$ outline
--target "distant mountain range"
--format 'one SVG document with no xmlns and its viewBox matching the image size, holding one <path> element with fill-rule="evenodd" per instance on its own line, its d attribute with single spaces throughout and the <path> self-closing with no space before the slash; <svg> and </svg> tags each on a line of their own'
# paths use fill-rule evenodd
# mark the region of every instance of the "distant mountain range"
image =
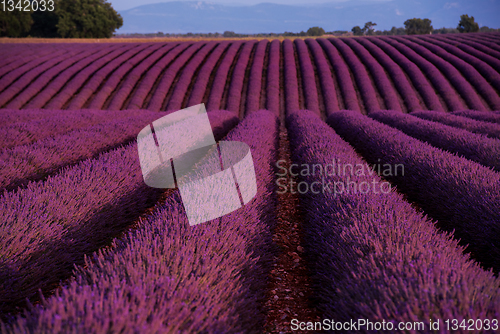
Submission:
<svg viewBox="0 0 500 334">
<path fill-rule="evenodd" d="M 356 25 L 363 26 L 365 22 L 371 21 L 377 23 L 376 28 L 380 30 L 389 29 L 393 26 L 402 27 L 405 20 L 414 17 L 431 19 L 434 28 L 449 27 L 456 27 L 461 14 L 473 15 L 480 26 L 499 28 L 500 0 L 421 0 L 363 1 L 347 0 L 349 1 L 302 6 L 297 6 L 267 3 L 248 6 L 235 6 L 205 2 L 177 1 L 144 5 L 120 12 L 124 20 L 124 25 L 116 33 L 151 33 L 155 32 L 174 33 L 200 33 L 232 31 L 239 33 L 278 33 L 286 31 L 295 32 L 305 31 L 312 26 L 320 26 L 327 31 L 342 30 L 349 30 Z"/>
</svg>

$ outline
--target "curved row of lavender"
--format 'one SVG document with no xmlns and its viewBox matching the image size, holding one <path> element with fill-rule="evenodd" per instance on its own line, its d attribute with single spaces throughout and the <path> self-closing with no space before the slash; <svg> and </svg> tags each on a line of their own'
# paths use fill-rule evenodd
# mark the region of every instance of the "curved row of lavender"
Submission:
<svg viewBox="0 0 500 334">
<path fill-rule="evenodd" d="M 105 67 L 105 66 L 111 62 L 118 61 L 123 57 L 126 52 L 136 46 L 132 45 L 126 45 L 115 48 L 110 47 L 111 52 L 104 57 L 94 62 L 89 66 L 80 71 L 78 74 L 69 81 L 65 83 L 62 89 L 47 102 L 41 107 L 48 109 L 59 110 L 68 105 L 78 91 L 79 93 L 84 84 L 88 81 L 90 77 L 97 75 L 98 71 Z M 44 97 L 46 100 L 48 97 Z"/>
<path fill-rule="evenodd" d="M 425 330 L 419 332 L 430 333 L 428 319 L 466 319 L 479 317 L 493 319 L 500 315 L 500 293 L 498 289 L 500 281 L 493 273 L 485 271 L 463 254 L 463 249 L 451 235 L 439 232 L 433 222 L 418 212 L 395 191 L 372 189 L 366 193 L 350 191 L 336 192 L 324 191 L 321 185 L 328 182 L 335 183 L 379 184 L 384 181 L 377 175 L 332 173 L 331 169 L 323 174 L 301 176 L 297 182 L 304 182 L 312 186 L 317 181 L 320 185 L 315 190 L 300 194 L 301 206 L 304 213 L 304 236 L 303 243 L 312 278 L 314 301 L 323 319 L 333 319 L 337 322 L 349 322 L 353 319 L 366 319 L 372 322 L 391 321 L 396 331 L 398 322 L 423 321 L 426 325 Z M 358 156 L 354 149 L 311 111 L 301 111 L 287 116 L 287 125 L 292 151 L 292 159 L 295 164 L 319 165 L 326 166 L 334 161 L 343 165 L 365 166 L 366 162 Z M 331 119 L 340 123 L 342 112 L 332 114 Z M 372 333 L 364 327 L 351 332 Z M 369 119 L 356 113 L 352 118 Z"/>
<path fill-rule="evenodd" d="M 91 49 L 79 53 L 69 58 L 64 57 L 64 60 L 54 66 L 50 65 L 46 68 L 48 70 L 42 69 L 43 75 L 37 76 L 39 77 L 35 80 L 26 77 L 27 82 L 31 84 L 29 86 L 17 92 L 17 95 L 5 106 L 10 109 L 19 109 L 28 103 L 32 97 L 40 93 L 40 92 L 49 82 L 53 83 L 54 82 L 61 84 L 67 76 L 63 76 L 62 72 L 69 68 L 73 69 L 89 63 L 88 58 L 92 59 L 95 54 L 98 54 L 99 49 Z M 51 80 L 57 76 L 58 80 L 53 81 Z"/>
<path fill-rule="evenodd" d="M 266 109 L 274 113 L 278 116 L 280 109 L 280 55 L 281 43 L 277 40 L 273 40 L 270 44 L 268 60 L 266 71 L 267 76 L 266 89 Z"/>
<path fill-rule="evenodd" d="M 80 45 L 68 47 L 48 45 L 45 50 L 53 50 L 52 55 L 42 51 L 37 58 L 33 53 L 20 62 L 12 60 L 16 45 L 8 45 L 1 53 L 7 56 L 6 64 L 0 67 L 0 107 L 20 108 L 69 109 L 93 108 L 114 110 L 123 109 L 175 110 L 205 102 L 208 110 L 227 109 L 244 114 L 266 105 L 268 109 L 277 108 L 281 102 L 277 85 L 282 78 L 291 75 L 291 55 L 296 61 L 297 81 L 297 93 L 284 94 L 285 103 L 291 107 L 286 110 L 297 110 L 294 99 L 299 98 L 298 104 L 326 114 L 342 109 L 359 110 L 364 113 L 382 109 L 400 110 L 407 112 L 418 110 L 454 111 L 470 109 L 485 111 L 500 109 L 500 62 L 497 57 L 500 53 L 479 34 L 469 36 L 371 37 L 359 39 L 322 39 L 290 42 L 273 40 L 274 47 L 267 46 L 268 41 L 260 41 L 259 45 L 266 44 L 266 50 L 257 49 L 256 41 L 188 42 L 98 45 L 90 48 Z M 283 48 L 283 64 L 272 54 Z M 264 99 L 255 106 L 259 87 Z M 269 61 L 275 62 L 268 73 Z M 257 78 L 261 77 L 261 84 L 254 83 Z M 264 83 L 274 89 L 270 93 Z"/>
<path fill-rule="evenodd" d="M 70 67 L 57 76 L 57 80 L 52 80 L 49 84 L 44 87 L 40 88 L 37 95 L 23 105 L 23 109 L 35 109 L 44 107 L 50 99 L 54 97 L 59 91 L 63 89 L 72 78 L 80 74 L 82 70 L 90 68 L 94 64 L 103 60 L 104 59 L 115 50 L 120 48 L 116 46 L 114 47 L 108 47 L 101 50 L 97 47 L 95 51 L 99 51 Z"/>
<path fill-rule="evenodd" d="M 357 86 L 362 98 L 362 104 L 363 102 L 367 113 L 373 111 L 382 109 L 377 98 L 376 92 L 371 79 L 362 62 L 355 55 L 353 50 L 341 39 L 328 39 L 340 53 L 352 72 Z"/>
<path fill-rule="evenodd" d="M 426 37 L 419 37 L 428 42 L 434 44 L 440 47 L 444 50 L 455 56 L 459 59 L 469 64 L 483 76 L 492 86 L 498 90 L 500 90 L 500 67 L 500 60 L 492 57 L 473 48 L 471 48 L 465 45 L 451 45 L 446 43 L 446 39 L 442 39 L 436 38 L 434 39 Z M 467 66 L 467 68 L 471 68 Z"/>
<path fill-rule="evenodd" d="M 177 44 L 173 43 L 165 44 L 160 48 L 152 53 L 149 57 L 138 63 L 130 72 L 119 86 L 115 90 L 107 108 L 110 110 L 120 110 L 124 105 L 128 97 L 129 97 L 143 75 L 148 72 L 151 68 L 159 62 L 161 58 L 166 57 L 166 54 Z"/>
<path fill-rule="evenodd" d="M 484 108 L 480 110 L 487 110 L 485 105 L 479 101 L 479 95 L 483 98 L 486 104 L 493 110 L 500 109 L 500 98 L 495 90 L 500 90 L 500 74 L 490 67 L 486 67 L 481 73 L 466 60 L 469 59 L 471 63 L 476 66 L 487 65 L 473 57 L 460 58 L 448 52 L 441 47 L 420 39 L 412 38 L 411 41 L 423 46 L 427 49 L 424 53 L 430 52 L 441 58 L 440 61 L 446 61 L 450 64 L 454 66 L 454 75 L 446 75 L 450 80 L 456 84 L 459 80 L 453 78 L 460 75 L 470 83 L 467 93 L 465 91 L 459 90 L 461 94 L 467 101 L 471 100 L 470 105 L 475 105 Z"/>
<path fill-rule="evenodd" d="M 445 102 L 448 110 L 456 110 L 467 109 L 467 107 L 461 99 L 459 95 L 455 90 L 447 79 L 434 64 L 413 50 L 408 46 L 393 38 L 381 38 L 377 40 L 383 41 L 394 47 L 399 52 L 413 63 L 419 67 L 419 68 L 430 82 Z"/>
<path fill-rule="evenodd" d="M 70 62 L 74 57 L 81 59 L 81 53 L 85 53 L 84 49 L 80 47 L 60 55 L 51 57 L 51 58 L 43 63 L 37 65 L 36 67 L 17 78 L 14 82 L 7 81 L 7 78 L 2 78 L 0 85 L 0 89 L 3 88 L 3 90 L 0 94 L 0 104 L 5 105 L 19 94 L 22 94 L 30 91 L 25 88 L 28 86 L 32 87 L 34 79 L 43 73 L 45 74 L 55 68 L 57 69 L 57 65 L 62 62 L 67 62 L 69 57 Z M 9 76 L 12 72 L 6 75 Z M 35 86 L 38 84 L 36 81 Z"/>
<path fill-rule="evenodd" d="M 136 138 L 137 134 L 148 124 L 166 114 L 146 111 L 140 111 L 129 117 L 120 116 L 115 118 L 108 117 L 105 123 L 101 121 L 86 127 L 82 124 L 76 124 L 76 129 L 57 135 L 47 135 L 47 130 L 36 121 L 36 128 L 45 138 L 26 145 L 20 145 L 0 151 L 0 193 L 5 189 L 12 190 L 31 181 L 42 179 L 48 175 L 52 174 L 61 168 L 89 158 L 96 157 L 98 154 L 126 144 Z M 50 118 L 52 124 L 57 124 L 60 118 Z M 10 138 L 10 142 L 17 142 L 16 138 Z M 77 117 L 71 117 L 72 121 Z"/>
<path fill-rule="evenodd" d="M 482 134 L 488 137 L 493 138 L 500 139 L 500 124 L 494 124 L 461 116 L 454 115 L 450 113 L 445 113 L 429 111 L 416 111 L 411 113 L 411 115 L 424 119 L 444 124 L 458 128 L 464 129 L 477 134 Z"/>
<path fill-rule="evenodd" d="M 378 71 L 387 71 L 397 90 L 398 91 L 405 106 L 408 111 L 423 109 L 415 90 L 408 79 L 405 74 L 395 61 L 379 47 L 369 42 L 368 38 L 355 40 L 365 48 L 364 53 L 368 52 L 367 57 L 369 53 L 375 59 L 371 63 L 376 63 L 382 66 Z"/>
<path fill-rule="evenodd" d="M 174 83 L 176 77 L 181 70 L 188 64 L 188 60 L 196 54 L 201 49 L 205 46 L 206 42 L 200 41 L 191 45 L 177 58 L 171 63 L 164 73 L 156 89 L 152 94 L 151 99 L 146 109 L 153 111 L 160 111 L 163 107 L 166 102 L 166 96 Z"/>
<path fill-rule="evenodd" d="M 61 50 L 58 50 L 54 52 L 48 52 L 40 55 L 34 59 L 23 64 L 17 68 L 13 68 L 9 65 L 6 70 L 1 70 L 2 75 L 0 83 L 0 91 L 7 89 L 13 82 L 17 80 L 25 74 L 30 72 L 32 70 L 37 70 L 38 66 L 42 66 L 51 60 L 58 57 L 66 55 L 67 57 L 70 50 L 65 49 Z"/>
<path fill-rule="evenodd" d="M 114 125 L 109 121 L 98 128 L 79 133 L 86 142 L 77 144 L 72 152 L 69 147 L 67 151 L 62 153 L 67 160 L 62 160 L 55 157 L 45 163 L 43 157 L 35 156 L 33 160 L 48 172 L 57 171 L 41 182 L 30 182 L 25 188 L 10 192 L 4 192 L 0 199 L 2 218 L 0 225 L 0 277 L 0 313 L 4 314 L 24 304 L 26 298 L 36 298 L 38 289 L 48 292 L 62 279 L 69 277 L 74 264 L 82 264 L 84 254 L 88 254 L 102 247 L 132 223 L 148 208 L 154 205 L 163 191 L 145 186 L 137 154 L 137 144 L 134 142 L 103 153 L 93 158 L 74 163 L 99 149 L 100 142 L 92 142 L 92 138 L 85 138 L 86 134 L 95 135 L 92 130 L 110 130 Z M 207 113 L 215 136 L 218 141 L 233 127 L 238 123 L 238 119 L 234 113 L 225 111 L 215 111 Z M 142 116 L 142 124 L 135 123 L 137 130 L 134 135 L 146 124 L 162 114 L 148 112 Z M 70 137 L 65 135 L 53 137 L 51 144 L 62 146 L 76 139 L 74 135 Z M 11 172 L 19 178 L 23 177 L 23 170 L 15 169 Z M 36 148 L 43 150 L 43 142 L 35 143 Z M 110 140 L 116 140 L 119 145 L 120 138 L 114 135 Z M 127 131 L 135 125 L 129 122 L 128 127 Z M 34 169 L 34 173 L 44 173 Z"/>
<path fill-rule="evenodd" d="M 133 109 L 142 109 L 149 101 L 148 97 L 153 87 L 161 75 L 166 73 L 166 70 L 178 56 L 192 45 L 192 43 L 181 43 L 175 46 L 163 57 L 145 74 L 144 79 L 140 83 L 136 85 L 135 92 L 130 98 L 128 108 Z"/>
<path fill-rule="evenodd" d="M 189 106 L 200 104 L 204 99 L 206 89 L 209 84 L 210 77 L 212 73 L 218 62 L 222 60 L 222 55 L 226 52 L 228 52 L 228 49 L 231 44 L 230 42 L 221 42 L 216 48 L 210 55 L 209 57 L 197 74 L 196 80 L 193 86 L 192 91 L 187 104 Z"/>
<path fill-rule="evenodd" d="M 472 110 L 461 110 L 463 111 L 458 111 L 452 112 L 452 114 L 458 116 L 462 116 L 476 120 L 481 121 L 500 124 L 500 112 L 497 111 L 493 113 L 489 112 L 484 112 Z"/>
<path fill-rule="evenodd" d="M 90 79 L 86 82 L 84 86 L 78 89 L 78 93 L 69 101 L 66 109 L 73 110 L 81 109 L 90 103 L 93 96 L 98 93 L 99 88 L 106 84 L 106 78 L 114 78 L 113 74 L 118 70 L 119 71 L 121 65 L 125 64 L 150 46 L 144 44 L 128 50 L 116 59 L 107 63 L 107 64 L 94 73 L 91 74 Z"/>
<path fill-rule="evenodd" d="M 74 279 L 41 304 L 12 320 L 11 327 L 4 323 L 0 327 L 4 333 L 25 331 L 59 333 L 78 332 L 116 332 L 169 333 L 222 332 L 227 333 L 262 332 L 265 318 L 263 307 L 266 278 L 271 268 L 272 252 L 272 236 L 270 231 L 275 221 L 274 176 L 273 166 L 277 155 L 278 119 L 268 111 L 259 111 L 250 114 L 227 136 L 228 140 L 245 142 L 250 146 L 255 168 L 258 189 L 257 196 L 245 206 L 223 217 L 195 226 L 189 226 L 177 191 L 164 202 L 157 205 L 153 212 L 138 222 L 138 227 L 113 243 L 113 247 L 98 252 L 86 260 L 85 267 L 77 268 Z"/>
<path fill-rule="evenodd" d="M 336 78 L 340 89 L 342 94 L 344 109 L 355 110 L 359 111 L 363 103 L 359 103 L 358 99 L 351 76 L 349 69 L 347 65 L 337 49 L 326 39 L 316 39 L 319 43 L 328 57 L 329 60 L 332 65 L 333 69 L 336 74 Z"/>
<path fill-rule="evenodd" d="M 72 130 L 75 130 L 105 122 L 138 115 L 143 111 L 108 111 L 104 113 L 100 110 L 87 110 L 87 109 L 75 111 L 51 110 L 36 109 L 32 110 L 18 110 L 4 109 L 0 111 L 0 117 L 2 117 L 2 124 L 0 124 L 0 148 L 5 149 L 17 146 L 25 145 L 50 137 L 66 133 Z"/>
<path fill-rule="evenodd" d="M 239 41 L 234 41 L 231 45 L 229 49 L 222 60 L 222 61 L 215 74 L 214 80 L 212 85 L 213 87 L 210 91 L 210 95 L 209 95 L 206 108 L 209 110 L 217 110 L 223 108 L 222 103 L 223 94 L 225 90 L 226 86 L 226 82 L 232 65 L 236 56 L 240 53 L 240 51 L 243 46 L 243 42 Z"/>
<path fill-rule="evenodd" d="M 288 112 L 299 110 L 299 103 L 297 71 L 294 54 L 293 42 L 289 40 L 283 40 L 283 60 L 284 62 L 283 67 L 284 83 L 285 105 L 285 109 Z"/>
<path fill-rule="evenodd" d="M 379 111 L 370 113 L 369 117 L 399 130 L 412 137 L 428 143 L 435 147 L 454 153 L 493 169 L 500 172 L 500 140 L 492 138 L 487 138 L 484 136 L 443 124 L 423 119 L 396 111 L 387 111 Z"/>
<path fill-rule="evenodd" d="M 191 83 L 192 79 L 200 65 L 205 59 L 213 50 L 217 46 L 217 42 L 211 41 L 206 44 L 200 51 L 196 53 L 183 70 L 178 80 L 173 88 L 173 91 L 171 96 L 166 107 L 166 111 L 176 111 L 181 109 L 187 92 Z"/>
<path fill-rule="evenodd" d="M 338 111 L 339 109 L 338 101 L 335 86 L 330 68 L 328 64 L 327 60 L 321 47 L 315 39 L 308 38 L 305 41 L 310 50 L 316 66 L 322 92 L 323 99 L 325 107 L 325 113 L 328 115 L 335 111 Z"/>
<path fill-rule="evenodd" d="M 374 38 L 361 39 L 366 44 L 373 44 L 376 46 L 391 59 L 397 64 L 390 64 L 393 68 L 400 68 L 402 72 L 406 74 L 414 87 L 415 94 L 418 92 L 428 110 L 441 111 L 445 111 L 444 106 L 441 102 L 432 84 L 416 64 L 405 56 L 396 48 L 380 39 Z M 406 92 L 403 98 L 407 98 Z M 398 73 L 399 77 L 402 73 Z"/>
<path fill-rule="evenodd" d="M 255 40 L 245 42 L 240 53 L 235 66 L 233 70 L 227 95 L 227 100 L 225 109 L 240 114 L 241 97 L 246 74 L 247 67 L 249 63 L 252 52 L 257 43 Z"/>
<path fill-rule="evenodd" d="M 373 78 L 375 78 L 374 83 L 380 94 L 384 102 L 387 109 L 391 110 L 402 111 L 397 92 L 391 83 L 381 64 L 371 55 L 369 51 L 354 39 L 344 39 L 345 43 L 351 48 L 362 62 L 367 68 Z"/>
<path fill-rule="evenodd" d="M 397 186 L 398 190 L 408 196 L 409 200 L 415 202 L 427 214 L 438 221 L 438 226 L 447 231 L 455 230 L 454 235 L 463 244 L 469 244 L 467 251 L 487 268 L 492 268 L 497 273 L 500 269 L 500 226 L 498 222 L 498 212 L 500 212 L 500 174 L 479 164 L 444 151 L 409 136 L 395 129 L 353 111 L 343 111 L 332 114 L 327 122 L 371 164 L 389 164 L 393 170 L 398 163 L 404 165 L 404 175 L 392 172 L 382 176 Z"/>
<path fill-rule="evenodd" d="M 300 70 L 305 101 L 304 102 L 305 107 L 309 110 L 320 114 L 318 98 L 318 94 L 315 77 L 315 72 L 312 64 L 311 59 L 308 48 L 304 40 L 300 39 L 295 39 L 294 42 L 296 49 L 297 57 L 299 61 Z"/>
<path fill-rule="evenodd" d="M 245 112 L 247 113 L 256 111 L 260 109 L 260 105 L 262 85 L 262 78 L 264 66 L 264 61 L 267 49 L 269 42 L 266 40 L 262 40 L 257 43 L 255 52 L 251 66 L 248 81 L 248 90 L 246 96 L 246 103 Z"/>
</svg>

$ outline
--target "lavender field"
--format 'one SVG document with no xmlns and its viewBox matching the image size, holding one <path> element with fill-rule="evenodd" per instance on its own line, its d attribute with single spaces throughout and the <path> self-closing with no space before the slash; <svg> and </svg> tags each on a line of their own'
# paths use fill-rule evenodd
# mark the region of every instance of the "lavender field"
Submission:
<svg viewBox="0 0 500 334">
<path fill-rule="evenodd" d="M 364 319 L 373 326 L 319 328 L 344 333 L 492 333 L 500 331 L 500 89 L 500 33 L 461 34 L 290 40 L 226 40 L 158 43 L 40 44 L 0 44 L 0 333 L 267 333 L 316 332 L 306 324 L 331 319 L 340 325 Z M 241 141 L 250 146 L 257 183 L 257 194 L 250 202 L 231 214 L 190 227 L 179 190 L 147 187 L 142 176 L 136 138 L 140 130 L 162 116 L 204 102 L 216 140 Z M 333 174 L 311 172 L 310 166 L 321 168 L 334 163 Z M 368 172 L 345 173 L 346 166 L 367 167 Z M 375 186 L 363 192 L 362 184 Z"/>
</svg>

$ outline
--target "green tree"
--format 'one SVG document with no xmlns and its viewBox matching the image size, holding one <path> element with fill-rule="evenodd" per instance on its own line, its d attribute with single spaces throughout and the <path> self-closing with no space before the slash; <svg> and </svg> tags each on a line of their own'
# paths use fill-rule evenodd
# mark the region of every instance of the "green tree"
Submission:
<svg viewBox="0 0 500 334">
<path fill-rule="evenodd" d="M 355 36 L 362 36 L 364 33 L 363 29 L 360 28 L 360 26 L 357 26 L 353 27 L 351 31 L 352 31 Z"/>
<path fill-rule="evenodd" d="M 319 27 L 315 26 L 317 27 L 312 27 L 307 30 L 307 35 L 310 36 L 323 36 L 325 34 L 325 30 L 323 28 Z"/>
<path fill-rule="evenodd" d="M 57 31 L 60 36 L 72 38 L 107 38 L 111 37 L 115 30 L 123 25 L 123 18 L 112 8 L 111 4 L 103 0 L 60 0 L 56 2 L 56 13 L 59 18 L 57 26 Z"/>
<path fill-rule="evenodd" d="M 369 35 L 373 35 L 374 33 L 374 29 L 373 27 L 377 25 L 377 24 L 370 21 L 366 23 L 363 29 L 364 34 Z"/>
<path fill-rule="evenodd" d="M 31 16 L 33 20 L 33 24 L 29 33 L 32 37 L 42 37 L 47 38 L 60 37 L 58 32 L 57 25 L 59 21 L 59 18 L 55 11 L 34 11 Z"/>
<path fill-rule="evenodd" d="M 410 19 L 409 19 L 404 22 L 406 33 L 406 34 L 410 35 L 419 34 L 428 34 L 432 32 L 433 28 L 431 24 L 431 20 L 427 19 L 414 18 Z"/>
<path fill-rule="evenodd" d="M 17 10 L 11 11 L 13 12 L 0 10 L 0 37 L 24 37 L 30 30 L 31 26 L 33 22 L 30 12 L 21 11 Z"/>
<path fill-rule="evenodd" d="M 223 36 L 224 37 L 234 37 L 237 35 L 232 31 L 224 31 Z"/>
<path fill-rule="evenodd" d="M 475 32 L 479 31 L 479 27 L 478 23 L 476 23 L 473 16 L 470 17 L 466 14 L 460 16 L 460 20 L 458 24 L 457 29 L 460 33 Z"/>
</svg>

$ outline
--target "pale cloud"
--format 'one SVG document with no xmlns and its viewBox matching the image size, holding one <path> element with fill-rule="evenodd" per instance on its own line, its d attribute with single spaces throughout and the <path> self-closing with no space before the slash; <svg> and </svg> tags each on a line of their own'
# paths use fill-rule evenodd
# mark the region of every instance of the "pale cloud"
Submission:
<svg viewBox="0 0 500 334">
<path fill-rule="evenodd" d="M 458 8 L 460 7 L 459 3 L 455 2 L 448 2 L 444 4 L 444 9 Z"/>
<path fill-rule="evenodd" d="M 400 11 L 398 10 L 400 9 L 396 9 L 396 11 L 395 9 L 396 15 L 401 16 L 404 14 Z"/>
</svg>

